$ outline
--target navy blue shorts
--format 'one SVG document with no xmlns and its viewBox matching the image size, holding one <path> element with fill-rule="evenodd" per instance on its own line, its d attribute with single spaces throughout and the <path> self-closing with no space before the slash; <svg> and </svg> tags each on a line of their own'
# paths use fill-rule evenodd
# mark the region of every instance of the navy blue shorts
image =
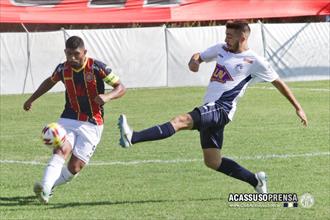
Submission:
<svg viewBox="0 0 330 220">
<path fill-rule="evenodd" d="M 194 126 L 193 129 L 197 129 L 200 134 L 200 144 L 203 149 L 208 148 L 215 148 L 220 149 L 222 148 L 224 127 L 229 121 L 227 114 L 222 107 L 214 103 L 210 103 L 196 108 L 191 112 L 189 112 L 194 122 Z"/>
</svg>

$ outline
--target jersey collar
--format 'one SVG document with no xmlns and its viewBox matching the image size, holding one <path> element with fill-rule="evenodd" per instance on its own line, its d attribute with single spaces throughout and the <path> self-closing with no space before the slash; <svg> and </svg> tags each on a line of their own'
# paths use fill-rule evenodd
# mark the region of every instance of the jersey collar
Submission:
<svg viewBox="0 0 330 220">
<path fill-rule="evenodd" d="M 88 59 L 88 57 L 85 57 L 85 60 L 83 65 L 78 69 L 76 69 L 72 67 L 72 69 L 73 71 L 78 73 L 79 72 L 83 69 L 84 69 L 87 63 Z"/>
</svg>

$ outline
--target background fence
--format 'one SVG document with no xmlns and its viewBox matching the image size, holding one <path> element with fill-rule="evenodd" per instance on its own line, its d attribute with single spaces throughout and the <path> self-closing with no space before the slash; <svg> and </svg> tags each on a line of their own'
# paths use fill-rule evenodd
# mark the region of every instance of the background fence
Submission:
<svg viewBox="0 0 330 220">
<path fill-rule="evenodd" d="M 187 64 L 192 54 L 203 50 L 219 42 L 223 42 L 225 37 L 225 26 L 174 28 L 168 28 L 164 27 L 129 28 L 86 30 L 66 30 L 50 32 L 22 33 L 1 33 L 0 52 L 0 68 L 1 94 L 16 94 L 33 92 L 45 78 L 51 75 L 58 63 L 65 61 L 64 48 L 65 39 L 69 36 L 76 35 L 80 36 L 84 39 L 89 56 L 107 63 L 120 78 L 127 87 L 159 87 L 192 86 L 207 85 L 215 63 L 203 64 L 198 73 L 193 73 L 188 70 Z M 264 55 L 270 62 L 283 79 L 292 81 L 311 80 L 330 80 L 330 59 L 329 55 L 330 47 L 330 22 L 319 23 L 264 24 L 260 23 L 251 24 L 252 32 L 249 41 L 249 46 L 260 55 Z M 51 91 L 63 91 L 64 87 L 59 83 Z"/>
</svg>

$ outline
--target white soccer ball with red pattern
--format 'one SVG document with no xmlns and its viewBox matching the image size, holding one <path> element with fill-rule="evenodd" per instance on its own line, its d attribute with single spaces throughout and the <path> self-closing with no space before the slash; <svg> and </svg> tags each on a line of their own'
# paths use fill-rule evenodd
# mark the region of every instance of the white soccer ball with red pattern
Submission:
<svg viewBox="0 0 330 220">
<path fill-rule="evenodd" d="M 66 131 L 62 126 L 57 123 L 50 123 L 45 126 L 42 131 L 42 140 L 43 142 L 46 146 L 54 149 L 62 147 L 64 143 L 66 140 Z"/>
</svg>

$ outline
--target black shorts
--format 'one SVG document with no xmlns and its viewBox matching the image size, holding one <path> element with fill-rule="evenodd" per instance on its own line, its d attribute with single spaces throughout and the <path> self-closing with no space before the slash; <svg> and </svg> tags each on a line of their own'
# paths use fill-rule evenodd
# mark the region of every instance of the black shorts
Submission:
<svg viewBox="0 0 330 220">
<path fill-rule="evenodd" d="M 193 129 L 197 129 L 200 134 L 200 144 L 203 149 L 208 148 L 215 148 L 220 149 L 222 148 L 224 127 L 229 121 L 227 114 L 222 107 L 214 103 L 210 103 L 196 108 L 191 112 L 189 112 L 194 122 L 194 126 Z"/>
</svg>

